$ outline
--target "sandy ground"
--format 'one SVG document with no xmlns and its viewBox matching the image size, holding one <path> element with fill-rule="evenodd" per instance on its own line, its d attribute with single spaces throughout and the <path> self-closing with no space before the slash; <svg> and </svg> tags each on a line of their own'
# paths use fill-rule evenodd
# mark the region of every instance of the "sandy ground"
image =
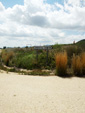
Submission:
<svg viewBox="0 0 85 113">
<path fill-rule="evenodd" d="M 85 113 L 85 79 L 83 78 L 79 78 L 75 77 L 71 78 L 62 78 L 55 76 L 44 77 L 38 76 L 32 76 L 20 75 L 12 73 L 9 74 L 5 73 L 0 73 L 0 113 Z"/>
</svg>

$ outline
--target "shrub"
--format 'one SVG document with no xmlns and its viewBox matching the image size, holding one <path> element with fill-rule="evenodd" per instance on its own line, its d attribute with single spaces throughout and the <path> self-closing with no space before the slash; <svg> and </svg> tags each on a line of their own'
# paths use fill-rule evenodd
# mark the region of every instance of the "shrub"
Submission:
<svg viewBox="0 0 85 113">
<path fill-rule="evenodd" d="M 85 53 L 84 51 L 81 55 L 82 68 L 82 74 L 85 75 Z"/>
<path fill-rule="evenodd" d="M 37 62 L 37 67 L 36 65 L 37 69 L 54 69 L 55 67 L 55 58 L 54 53 L 52 53 L 49 49 L 48 55 L 48 59 L 47 56 L 47 51 L 43 50 L 45 51 L 39 53 L 38 56 L 38 60 L 36 60 Z"/>
<path fill-rule="evenodd" d="M 8 52 L 4 51 L 3 53 L 2 51 L 2 59 L 4 63 L 8 66 L 9 64 L 10 59 L 11 60 L 14 55 L 14 53 L 12 51 Z"/>
<path fill-rule="evenodd" d="M 80 55 L 73 55 L 72 61 L 72 65 L 73 71 L 75 75 L 80 76 L 85 75 L 85 53 L 81 53 Z"/>
<path fill-rule="evenodd" d="M 52 46 L 54 50 L 55 48 L 57 52 L 59 52 L 63 50 L 63 46 L 60 44 L 56 44 Z"/>
<path fill-rule="evenodd" d="M 23 56 L 24 55 L 19 56 L 15 56 L 17 57 L 13 59 L 14 65 L 19 68 L 30 69 L 32 69 L 36 67 L 35 55 L 31 54 L 26 54 Z"/>
<path fill-rule="evenodd" d="M 73 69 L 75 75 L 81 75 L 82 73 L 82 69 L 81 60 L 80 56 L 76 55 L 78 56 L 73 55 L 72 61 L 72 65 Z"/>
<path fill-rule="evenodd" d="M 58 53 L 56 56 L 56 63 L 57 73 L 59 76 L 63 76 L 67 75 L 67 53 L 65 52 L 61 53 Z"/>
<path fill-rule="evenodd" d="M 66 50 L 68 57 L 72 57 L 74 53 L 76 55 L 77 55 L 81 53 L 82 51 L 82 49 L 81 48 L 74 45 L 70 46 L 69 45 L 66 49 Z"/>
<path fill-rule="evenodd" d="M 68 65 L 71 69 L 71 60 L 73 56 L 73 54 L 77 55 L 81 53 L 82 51 L 82 49 L 81 48 L 76 46 L 77 45 L 69 45 L 71 46 L 67 46 L 66 49 L 67 54 L 68 58 Z"/>
</svg>

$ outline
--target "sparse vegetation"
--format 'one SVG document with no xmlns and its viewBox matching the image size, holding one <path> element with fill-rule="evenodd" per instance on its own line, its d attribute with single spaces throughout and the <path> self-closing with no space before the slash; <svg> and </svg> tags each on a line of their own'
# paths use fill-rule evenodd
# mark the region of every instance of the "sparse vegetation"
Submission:
<svg viewBox="0 0 85 113">
<path fill-rule="evenodd" d="M 38 70 L 34 70 L 30 72 L 24 72 L 24 75 L 40 75 L 38 76 L 42 75 L 46 76 L 50 75 L 50 72 L 46 71 Z"/>
<path fill-rule="evenodd" d="M 48 54 L 48 58 L 47 59 L 47 54 L 46 50 L 38 50 L 38 56 L 36 56 L 36 50 L 34 50 L 34 47 L 30 47 L 20 48 L 21 47 L 15 48 L 6 48 L 8 47 L 3 48 L 1 53 L 0 54 L 0 69 L 7 70 L 5 71 L 17 72 L 21 73 L 20 69 L 35 70 L 37 69 L 38 71 L 33 71 L 29 73 L 24 72 L 24 74 L 29 74 L 42 75 L 40 74 L 44 75 L 42 71 L 39 71 L 40 70 L 46 69 L 53 70 L 57 70 L 56 73 L 57 75 L 62 76 L 66 76 L 70 74 L 73 75 L 73 74 L 79 76 L 85 75 L 85 40 L 82 40 L 74 44 L 58 44 L 52 45 L 53 50 L 49 50 Z M 3 66 L 5 65 L 11 68 L 9 69 L 7 69 L 7 68 Z M 56 59 L 55 57 L 56 55 Z"/>
</svg>

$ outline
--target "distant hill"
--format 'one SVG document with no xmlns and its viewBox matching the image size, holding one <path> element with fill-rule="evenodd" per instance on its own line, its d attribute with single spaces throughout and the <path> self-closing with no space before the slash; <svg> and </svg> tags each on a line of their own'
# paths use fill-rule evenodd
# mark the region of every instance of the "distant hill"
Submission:
<svg viewBox="0 0 85 113">
<path fill-rule="evenodd" d="M 79 41 L 75 44 L 78 46 L 85 48 L 85 39 Z"/>
<path fill-rule="evenodd" d="M 52 45 L 53 49 L 59 49 L 59 50 L 63 49 L 74 46 L 74 45 L 79 47 L 83 49 L 84 51 L 85 49 L 85 39 L 83 39 L 79 41 L 74 44 L 56 44 Z"/>
</svg>

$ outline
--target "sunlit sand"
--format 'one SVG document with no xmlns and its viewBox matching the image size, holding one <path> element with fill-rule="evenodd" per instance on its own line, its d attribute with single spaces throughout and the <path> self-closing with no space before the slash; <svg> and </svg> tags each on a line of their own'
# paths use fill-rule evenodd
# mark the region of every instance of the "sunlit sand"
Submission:
<svg viewBox="0 0 85 113">
<path fill-rule="evenodd" d="M 46 76 L 48 77 L 40 76 L 31 76 L 21 75 L 14 73 L 12 73 L 0 72 L 0 113 L 85 113 L 85 79 L 83 78 L 74 77 L 72 78 L 62 78 L 55 76 Z"/>
</svg>

